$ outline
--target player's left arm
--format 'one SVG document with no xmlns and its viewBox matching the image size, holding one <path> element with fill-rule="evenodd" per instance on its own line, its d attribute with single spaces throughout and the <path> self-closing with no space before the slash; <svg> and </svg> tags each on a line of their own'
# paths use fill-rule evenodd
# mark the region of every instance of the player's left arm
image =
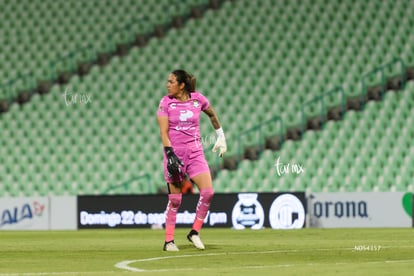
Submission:
<svg viewBox="0 0 414 276">
<path fill-rule="evenodd" d="M 208 108 L 204 110 L 204 112 L 209 118 L 211 122 L 211 123 L 216 130 L 220 128 L 221 126 L 217 115 L 214 109 L 210 106 Z"/>
<path fill-rule="evenodd" d="M 212 150 L 214 153 L 218 148 L 219 150 L 219 156 L 222 157 L 223 155 L 227 150 L 227 146 L 225 136 L 219 120 L 217 115 L 213 108 L 210 105 L 208 108 L 203 111 L 208 115 L 208 116 L 211 122 L 211 123 L 216 131 L 217 135 L 217 140 Z"/>
</svg>

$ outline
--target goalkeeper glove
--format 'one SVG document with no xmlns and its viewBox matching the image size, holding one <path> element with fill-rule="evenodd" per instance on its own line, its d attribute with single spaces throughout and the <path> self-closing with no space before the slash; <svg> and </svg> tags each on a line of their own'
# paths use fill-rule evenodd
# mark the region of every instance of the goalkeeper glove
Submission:
<svg viewBox="0 0 414 276">
<path fill-rule="evenodd" d="M 216 130 L 217 135 L 217 139 L 212 151 L 215 152 L 219 149 L 219 156 L 222 157 L 227 150 L 227 146 L 226 141 L 223 130 L 224 129 L 220 128 Z"/>
<path fill-rule="evenodd" d="M 164 150 L 166 154 L 167 158 L 167 169 L 169 173 L 172 177 L 176 177 L 180 175 L 181 171 L 181 166 L 184 166 L 183 162 L 178 158 L 174 152 L 172 147 L 164 147 Z"/>
</svg>

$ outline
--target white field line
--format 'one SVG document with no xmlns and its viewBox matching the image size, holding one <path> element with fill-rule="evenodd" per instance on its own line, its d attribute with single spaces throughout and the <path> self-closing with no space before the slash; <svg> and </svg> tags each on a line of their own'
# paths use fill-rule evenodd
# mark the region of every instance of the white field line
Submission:
<svg viewBox="0 0 414 276">
<path fill-rule="evenodd" d="M 205 256 L 212 256 L 235 255 L 263 254 L 282 253 L 302 252 L 317 251 L 334 251 L 332 250 L 340 251 L 347 250 L 351 251 L 355 248 L 322 248 L 320 249 L 284 250 L 267 251 L 247 252 L 228 252 L 216 253 L 198 254 L 178 255 L 157 257 L 142 259 L 132 260 L 128 260 L 122 261 L 116 264 L 115 263 L 115 267 L 121 269 L 133 272 L 160 272 L 192 270 L 208 269 L 210 268 L 199 268 L 201 267 L 193 268 L 171 269 L 159 269 L 147 270 L 129 266 L 131 263 L 148 262 L 157 261 L 161 260 L 170 259 Z M 284 267 L 288 267 L 302 265 L 310 266 L 317 265 L 326 265 L 326 263 L 293 263 L 291 264 L 265 265 L 263 266 L 245 266 L 244 268 L 250 269 L 272 267 L 278 268 Z M 395 260 L 373 261 L 361 263 L 362 264 L 384 264 L 405 263 L 409 263 L 414 262 L 414 259 L 408 259 L 404 260 Z M 332 263 L 328 265 L 346 265 L 350 263 L 342 262 L 340 263 Z M 403 246 L 398 248 L 413 248 L 414 246 Z M 382 250 L 391 248 L 395 247 L 381 247 Z M 226 269 L 231 268 L 227 266 Z M 375 252 L 381 252 L 379 251 L 372 251 Z"/>
<path fill-rule="evenodd" d="M 76 275 L 101 274 L 110 274 L 119 273 L 119 270 L 115 271 L 91 271 L 77 272 L 73 271 L 69 272 L 32 272 L 12 273 L 0 273 L 0 276 L 34 276 L 53 275 L 57 275 L 55 276 L 64 275 Z"/>
<path fill-rule="evenodd" d="M 146 270 L 134 267 L 131 267 L 130 264 L 137 263 L 150 262 L 168 259 L 187 258 L 193 257 L 212 256 L 239 255 L 264 254 L 281 253 L 296 253 L 314 251 L 352 251 L 355 249 L 353 248 L 339 248 L 301 249 L 265 251 L 247 252 L 231 252 L 211 253 L 197 254 L 175 255 L 132 260 L 126 260 L 116 263 L 115 267 L 121 270 L 111 271 L 92 271 L 76 272 L 72 271 L 64 272 L 33 272 L 11 273 L 0 273 L 0 276 L 36 276 L 53 275 L 57 276 L 64 275 L 76 275 L 99 274 L 111 274 L 119 272 L 123 270 L 126 272 L 163 272 L 186 271 L 205 270 L 207 271 L 212 269 L 211 267 L 199 268 L 201 267 L 193 268 L 163 269 Z M 272 268 L 278 268 L 298 266 L 332 265 L 347 265 L 351 263 L 344 262 L 330 263 L 315 263 L 311 262 L 309 263 L 292 263 L 269 265 L 245 266 L 242 268 L 249 269 Z M 403 260 L 395 260 L 373 261 L 363 262 L 358 264 L 364 265 L 393 264 L 414 263 L 414 259 L 405 259 Z M 400 246 L 396 247 L 388 246 L 382 246 L 381 250 L 393 248 L 397 249 L 400 248 L 414 248 L 414 246 Z M 227 266 L 226 269 L 231 269 L 232 267 Z M 374 251 L 371 253 L 380 252 L 382 251 Z"/>
</svg>

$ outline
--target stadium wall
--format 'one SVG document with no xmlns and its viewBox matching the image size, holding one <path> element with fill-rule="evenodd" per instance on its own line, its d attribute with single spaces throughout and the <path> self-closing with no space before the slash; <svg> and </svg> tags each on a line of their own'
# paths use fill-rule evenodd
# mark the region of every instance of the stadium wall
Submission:
<svg viewBox="0 0 414 276">
<path fill-rule="evenodd" d="M 244 193 L 216 194 L 212 203 L 210 211 L 205 221 L 204 227 L 227 227 L 237 229 L 253 229 L 270 228 L 277 229 L 324 228 L 401 227 L 414 227 L 413 213 L 414 209 L 414 197 L 413 193 L 391 192 L 312 193 L 306 194 L 302 192 L 290 193 Z M 162 228 L 164 223 L 164 212 L 167 201 L 166 194 L 157 195 L 120 195 L 92 196 L 6 197 L 0 198 L 0 230 L 58 230 L 132 228 Z M 184 195 L 177 219 L 177 227 L 190 227 L 194 218 L 198 195 Z"/>
</svg>

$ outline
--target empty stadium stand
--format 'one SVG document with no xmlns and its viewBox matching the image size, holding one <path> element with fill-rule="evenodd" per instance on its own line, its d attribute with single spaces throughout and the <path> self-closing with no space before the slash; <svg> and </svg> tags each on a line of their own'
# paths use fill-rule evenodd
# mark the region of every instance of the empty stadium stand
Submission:
<svg viewBox="0 0 414 276">
<path fill-rule="evenodd" d="M 198 76 L 198 89 L 207 95 L 219 115 L 226 133 L 229 150 L 225 160 L 219 159 L 210 152 L 214 132 L 207 118 L 203 118 L 201 127 L 207 158 L 214 171 L 216 192 L 253 191 L 413 191 L 413 142 L 414 87 L 406 70 L 414 66 L 413 2 L 409 1 L 309 1 L 260 1 L 260 5 L 252 1 L 210 1 L 204 0 L 168 1 L 53 1 L 47 0 L 8 5 L 1 11 L 0 36 L 11 42 L 0 45 L 0 59 L 7 70 L 1 70 L 0 100 L 17 99 L 21 91 L 31 90 L 30 100 L 24 104 L 12 103 L 0 117 L 0 196 L 135 193 L 154 193 L 164 185 L 161 166 L 162 153 L 155 113 L 159 100 L 164 94 L 168 73 L 175 68 L 184 68 Z M 338 120 L 328 120 L 319 128 L 302 132 L 303 121 L 320 116 L 320 101 L 306 105 L 324 92 L 342 88 L 324 100 L 323 112 L 347 103 Z M 281 123 L 283 127 L 283 140 L 275 151 L 264 147 L 265 137 L 279 136 Z M 398 75 L 399 87 L 405 81 L 405 89 L 390 92 L 389 81 L 383 91 L 377 85 Z M 260 148 L 257 160 L 239 159 L 246 147 Z M 239 147 L 241 134 L 269 120 L 260 137 L 254 130 L 243 136 L 243 145 Z M 51 81 L 47 93 L 37 93 L 39 81 Z M 84 74 L 79 74 L 78 65 L 88 61 L 91 68 Z M 276 168 L 277 159 L 290 168 L 283 174 Z M 143 45 L 133 41 L 143 34 L 151 34 Z M 373 69 L 396 59 L 403 62 L 393 62 L 381 72 Z M 227 160 L 237 161 L 237 168 L 230 170 L 225 165 Z M 103 53 L 109 58 L 107 64 L 98 64 Z M 71 72 L 66 80 L 58 79 L 62 72 Z M 359 109 L 354 106 L 357 100 L 363 100 Z M 300 166 L 305 170 L 300 173 L 292 171 Z"/>
</svg>

